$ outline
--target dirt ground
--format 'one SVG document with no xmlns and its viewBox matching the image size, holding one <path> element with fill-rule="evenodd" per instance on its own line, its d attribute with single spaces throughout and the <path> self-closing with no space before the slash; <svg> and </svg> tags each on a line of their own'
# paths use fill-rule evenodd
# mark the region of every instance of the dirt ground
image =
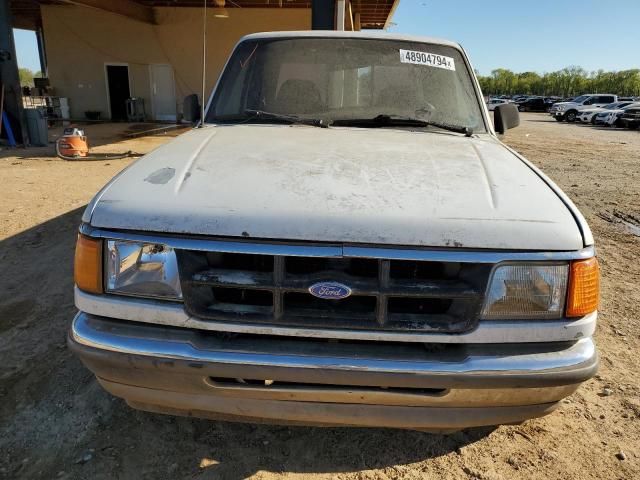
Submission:
<svg viewBox="0 0 640 480">
<path fill-rule="evenodd" d="M 585 214 L 595 234 L 603 274 L 602 301 L 597 337 L 602 359 L 599 375 L 584 385 L 552 415 L 516 426 L 469 430 L 446 436 L 378 429 L 302 428 L 228 423 L 164 416 L 134 411 L 102 390 L 91 375 L 65 346 L 66 331 L 75 312 L 72 291 L 72 263 L 74 240 L 83 207 L 102 185 L 131 161 L 67 162 L 46 156 L 51 149 L 35 149 L 0 155 L 0 478 L 156 479 L 171 478 L 239 478 L 442 479 L 640 479 L 640 262 L 640 133 L 557 123 L 544 114 L 524 114 L 522 125 L 508 134 L 505 141 L 538 165 L 567 192 Z M 102 151 L 147 151 L 169 139 L 167 135 L 102 145 Z M 106 142 L 115 132 L 94 126 L 92 136 Z"/>
</svg>

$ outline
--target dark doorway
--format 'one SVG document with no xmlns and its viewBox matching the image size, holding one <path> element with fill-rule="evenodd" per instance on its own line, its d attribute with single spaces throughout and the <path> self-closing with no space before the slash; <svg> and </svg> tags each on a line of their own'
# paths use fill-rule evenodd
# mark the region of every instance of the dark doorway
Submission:
<svg viewBox="0 0 640 480">
<path fill-rule="evenodd" d="M 120 121 L 127 120 L 126 107 L 126 101 L 130 96 L 128 66 L 114 65 L 106 65 L 107 81 L 112 121 Z"/>
</svg>

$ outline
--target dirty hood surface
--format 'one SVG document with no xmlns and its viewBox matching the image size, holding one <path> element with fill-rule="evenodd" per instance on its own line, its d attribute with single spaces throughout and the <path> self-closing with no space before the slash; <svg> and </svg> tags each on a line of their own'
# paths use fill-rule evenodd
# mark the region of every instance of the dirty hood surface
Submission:
<svg viewBox="0 0 640 480">
<path fill-rule="evenodd" d="M 251 238 L 419 246 L 544 250 L 575 250 L 583 247 L 582 236 L 569 209 L 537 174 L 492 137 L 469 138 L 459 135 L 389 129 L 321 128 L 302 126 L 260 125 L 210 126 L 191 131 L 137 161 L 105 187 L 90 204 L 83 219 L 95 227 L 169 233 L 182 233 Z"/>
</svg>

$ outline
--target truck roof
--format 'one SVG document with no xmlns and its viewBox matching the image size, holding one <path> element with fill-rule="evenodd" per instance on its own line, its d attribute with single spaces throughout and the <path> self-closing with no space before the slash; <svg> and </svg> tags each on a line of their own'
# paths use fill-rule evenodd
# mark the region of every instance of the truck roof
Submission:
<svg viewBox="0 0 640 480">
<path fill-rule="evenodd" d="M 343 31 L 321 30 L 313 30 L 309 31 L 291 31 L 269 32 L 260 32 L 247 35 L 241 38 L 240 41 L 249 40 L 279 38 L 289 38 L 293 37 L 300 38 L 345 38 L 376 39 L 406 41 L 428 43 L 448 46 L 460 49 L 461 47 L 459 43 L 439 38 L 390 33 L 381 33 L 373 31 Z"/>
</svg>

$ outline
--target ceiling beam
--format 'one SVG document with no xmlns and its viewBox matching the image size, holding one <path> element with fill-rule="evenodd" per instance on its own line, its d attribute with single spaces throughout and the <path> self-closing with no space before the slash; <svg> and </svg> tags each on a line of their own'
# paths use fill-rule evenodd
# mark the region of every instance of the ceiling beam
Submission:
<svg viewBox="0 0 640 480">
<path fill-rule="evenodd" d="M 149 24 L 157 24 L 153 8 L 139 4 L 131 0 L 110 0 L 106 1 L 102 0 L 62 0 L 64 3 L 93 8 L 134 19 L 141 22 Z"/>
</svg>

